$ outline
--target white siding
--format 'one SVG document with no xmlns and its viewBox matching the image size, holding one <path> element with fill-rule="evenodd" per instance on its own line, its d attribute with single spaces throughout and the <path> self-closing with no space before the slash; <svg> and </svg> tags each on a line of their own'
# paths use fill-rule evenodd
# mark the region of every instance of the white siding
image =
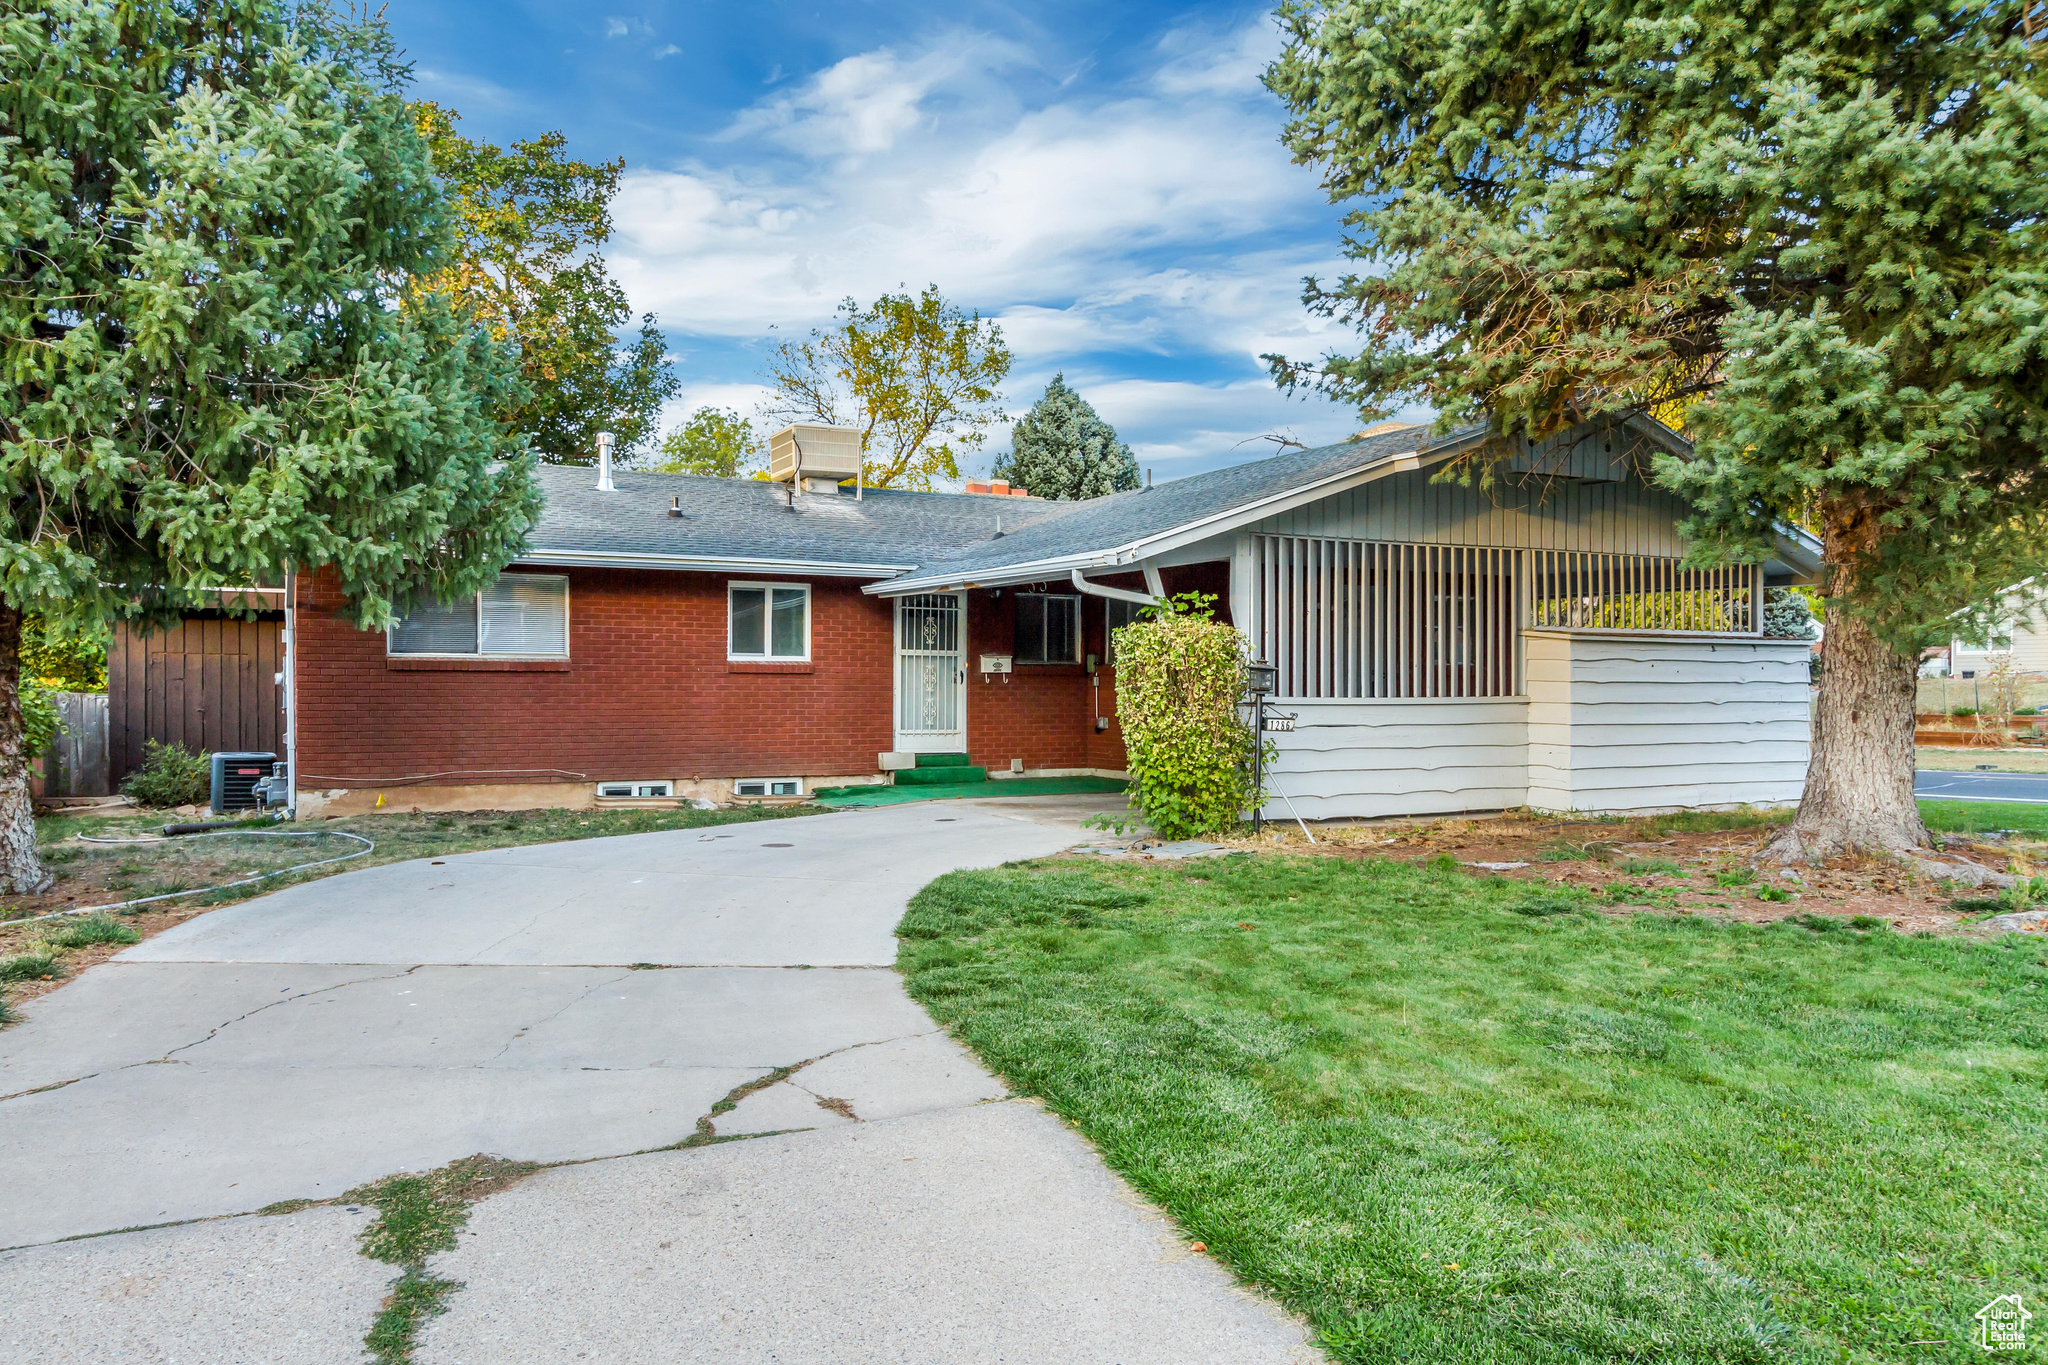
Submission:
<svg viewBox="0 0 2048 1365">
<path fill-rule="evenodd" d="M 1276 708 L 1299 716 L 1295 732 L 1270 735 L 1278 752 L 1271 771 L 1267 818 L 1287 818 L 1295 810 L 1308 819 L 1445 814 L 1516 808 L 1600 813 L 1795 803 L 1803 786 L 1809 746 L 1809 692 L 1804 642 L 1530 631 L 1527 635 L 1528 699 L 1470 700 L 1286 701 Z"/>
<path fill-rule="evenodd" d="M 1803 786 L 1810 741 L 1807 648 L 1804 642 L 1531 631 L 1526 638 L 1529 679 L 1529 804 L 1539 809 L 1618 812 L 1742 804 L 1772 805 L 1796 802 Z"/>
<path fill-rule="evenodd" d="M 2011 648 L 2015 666 L 2019 671 L 2048 676 L 2048 609 L 2038 607 L 2020 614 L 2012 629 Z"/>
<path fill-rule="evenodd" d="M 1527 705 L 1518 699 L 1468 700 L 1290 701 L 1275 708 L 1299 716 L 1295 731 L 1271 735 L 1279 752 L 1270 774 L 1267 818 L 1287 818 L 1291 811 L 1283 796 L 1306 818 L 1437 814 L 1514 808 L 1526 803 Z"/>
</svg>

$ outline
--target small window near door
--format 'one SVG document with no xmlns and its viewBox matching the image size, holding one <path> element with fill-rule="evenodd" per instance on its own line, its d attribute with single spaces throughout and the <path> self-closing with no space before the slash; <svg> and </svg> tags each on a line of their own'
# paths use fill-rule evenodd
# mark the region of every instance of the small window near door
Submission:
<svg viewBox="0 0 2048 1365">
<path fill-rule="evenodd" d="M 1079 661 L 1080 630 L 1079 619 L 1080 600 L 1079 596 L 1036 593 L 1016 593 L 1015 661 L 1020 664 L 1074 663 Z"/>
<path fill-rule="evenodd" d="M 1115 632 L 1137 620 L 1138 613 L 1145 609 L 1141 604 L 1108 598 L 1105 602 L 1106 614 L 1105 653 L 1107 664 L 1113 668 L 1116 664 Z"/>
<path fill-rule="evenodd" d="M 664 780 L 649 782 L 605 782 L 597 784 L 597 794 L 600 798 L 621 799 L 648 798 L 673 798 L 673 782 Z"/>
<path fill-rule="evenodd" d="M 744 779 L 735 782 L 735 794 L 742 797 L 792 797 L 802 795 L 802 779 Z"/>
<path fill-rule="evenodd" d="M 810 588 L 806 585 L 781 585 L 734 583 L 729 585 L 729 660 L 737 661 L 804 662 L 810 658 Z"/>
</svg>

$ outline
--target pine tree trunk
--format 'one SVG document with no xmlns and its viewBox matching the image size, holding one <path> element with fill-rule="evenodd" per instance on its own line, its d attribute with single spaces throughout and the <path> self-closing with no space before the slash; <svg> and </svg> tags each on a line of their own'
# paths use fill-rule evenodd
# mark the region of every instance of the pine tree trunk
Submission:
<svg viewBox="0 0 2048 1365">
<path fill-rule="evenodd" d="M 1914 799 L 1914 723 L 1919 660 L 1892 648 L 1846 607 L 1829 612 L 1822 652 L 1822 672 L 1814 714 L 1814 744 L 1801 804 L 1793 823 L 1769 845 L 1761 856 L 1775 862 L 1816 863 L 1856 849 L 1897 856 L 1918 854 L 1933 846 Z M 1849 602 L 1857 588 L 1852 569 L 1858 552 L 1870 546 L 1879 532 L 1877 508 L 1866 501 L 1845 499 L 1823 509 L 1822 528 L 1830 601 Z"/>
<path fill-rule="evenodd" d="M 0 894 L 34 894 L 49 890 L 55 879 L 40 863 L 33 809 L 28 787 L 29 767 L 20 701 L 20 646 L 22 615 L 0 602 Z"/>
</svg>

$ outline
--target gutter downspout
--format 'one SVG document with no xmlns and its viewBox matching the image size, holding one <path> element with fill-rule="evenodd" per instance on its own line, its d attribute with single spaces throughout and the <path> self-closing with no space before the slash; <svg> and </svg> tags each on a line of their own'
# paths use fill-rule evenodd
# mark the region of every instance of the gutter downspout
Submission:
<svg viewBox="0 0 2048 1365">
<path fill-rule="evenodd" d="M 287 776 L 287 808 L 283 816 L 286 821 L 295 821 L 298 797 L 296 749 L 297 745 L 296 668 L 296 567 L 288 564 L 286 568 L 286 576 L 283 671 L 284 675 L 285 741 Z"/>
<path fill-rule="evenodd" d="M 1071 570 L 1071 582 L 1078 590 L 1087 595 L 1108 599 L 1129 602 L 1148 607 L 1156 606 L 1166 597 L 1159 572 L 1148 563 L 1143 568 L 1149 592 L 1140 592 L 1098 584 L 1087 579 L 1079 568 Z"/>
</svg>

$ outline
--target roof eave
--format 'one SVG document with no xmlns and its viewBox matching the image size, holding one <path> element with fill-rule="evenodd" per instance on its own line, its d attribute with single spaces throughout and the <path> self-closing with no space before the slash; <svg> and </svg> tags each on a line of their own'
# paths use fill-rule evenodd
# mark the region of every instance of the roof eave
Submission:
<svg viewBox="0 0 2048 1365">
<path fill-rule="evenodd" d="M 1111 547 L 967 571 L 899 578 L 863 587 L 865 594 L 888 596 L 986 586 L 994 587 L 1066 577 L 1073 569 L 1127 567 L 1253 522 L 1397 473 L 1418 469 L 1450 457 L 1460 446 L 1449 444 L 1441 448 L 1396 452 L 1357 467 Z"/>
</svg>

